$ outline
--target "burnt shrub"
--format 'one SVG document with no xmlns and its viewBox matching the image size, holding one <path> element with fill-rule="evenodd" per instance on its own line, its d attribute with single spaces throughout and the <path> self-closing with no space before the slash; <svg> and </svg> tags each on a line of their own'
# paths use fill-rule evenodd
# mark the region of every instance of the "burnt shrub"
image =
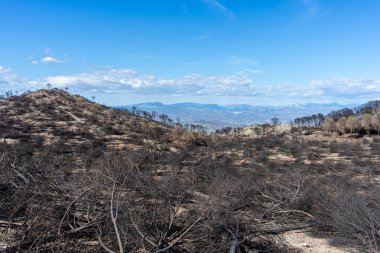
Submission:
<svg viewBox="0 0 380 253">
<path fill-rule="evenodd" d="M 314 134 L 313 133 L 313 131 L 309 129 L 305 131 L 302 133 L 306 136 Z"/>
<path fill-rule="evenodd" d="M 78 136 L 79 134 L 82 138 L 90 140 L 94 140 L 95 138 L 94 134 L 90 133 L 91 132 L 84 130 L 82 130 L 78 132 Z"/>
<path fill-rule="evenodd" d="M 314 216 L 315 224 L 321 230 L 325 230 L 338 232 L 341 236 L 355 240 L 372 252 L 378 252 L 380 243 L 380 234 L 378 230 L 380 227 L 380 197 L 378 189 L 372 189 L 370 194 L 363 194 L 360 190 L 362 186 L 347 182 L 344 178 L 335 176 L 327 179 L 317 180 L 310 184 L 298 201 L 299 206 L 302 210 L 310 213 Z"/>
<path fill-rule="evenodd" d="M 362 143 L 365 145 L 366 145 L 370 144 L 370 140 L 367 139 L 363 139 Z"/>
<path fill-rule="evenodd" d="M 144 140 L 143 138 L 139 138 L 138 135 L 131 133 L 127 141 L 129 143 L 131 143 L 137 145 L 144 145 Z"/>
<path fill-rule="evenodd" d="M 307 155 L 307 158 L 310 160 L 315 160 L 313 161 L 321 159 L 321 157 L 319 153 L 320 152 L 315 151 L 311 151 L 313 152 L 309 152 Z"/>
<path fill-rule="evenodd" d="M 52 130 L 53 135 L 58 136 L 62 138 L 69 139 L 69 138 L 73 138 L 75 135 L 75 133 L 71 131 L 68 131 L 64 129 L 58 128 L 56 128 Z"/>
<path fill-rule="evenodd" d="M 89 153 L 90 151 L 93 153 L 98 153 L 98 151 L 103 151 L 106 147 L 104 140 L 99 139 L 95 139 L 95 140 L 90 141 L 79 144 L 76 148 L 76 152 L 81 153 Z"/>
<path fill-rule="evenodd" d="M 343 155 L 350 156 L 354 153 L 361 152 L 362 150 L 360 143 L 341 142 L 332 141 L 330 144 L 330 152 L 333 153 L 339 153 L 339 155 Z"/>
<path fill-rule="evenodd" d="M 370 168 L 375 167 L 375 165 L 372 161 L 368 160 L 364 160 L 357 157 L 356 157 L 351 160 L 353 164 L 363 168 Z"/>
<path fill-rule="evenodd" d="M 333 166 L 333 170 L 338 171 L 336 172 L 341 172 L 347 170 L 347 164 L 343 162 L 338 162 Z"/>
<path fill-rule="evenodd" d="M 298 145 L 291 145 L 289 148 L 290 154 L 295 158 L 300 158 L 302 155 L 303 149 L 302 151 L 302 146 Z"/>
<path fill-rule="evenodd" d="M 268 162 L 269 158 L 268 157 L 268 153 L 266 151 L 262 151 L 258 153 L 256 157 L 256 162 L 263 163 L 264 163 Z"/>
<path fill-rule="evenodd" d="M 329 142 L 325 141 L 326 142 L 321 142 L 320 148 L 326 149 L 330 148 Z"/>
<path fill-rule="evenodd" d="M 102 129 L 106 134 L 111 135 L 121 135 L 125 134 L 121 131 L 112 127 L 113 126 L 105 126 L 107 127 L 103 127 Z"/>
<path fill-rule="evenodd" d="M 370 145 L 372 153 L 376 154 L 380 154 L 380 142 L 372 142 Z"/>
<path fill-rule="evenodd" d="M 310 140 L 307 142 L 308 146 L 321 147 L 322 143 L 318 140 Z"/>
<path fill-rule="evenodd" d="M 51 153 L 56 154 L 67 154 L 71 152 L 71 148 L 63 141 L 59 141 L 50 145 L 45 146 L 45 150 L 49 150 Z"/>
<path fill-rule="evenodd" d="M 334 141 L 330 142 L 329 148 L 329 152 L 332 153 L 338 153 L 339 151 L 339 146 L 337 142 L 338 141 Z"/>
<path fill-rule="evenodd" d="M 300 131 L 301 131 L 299 127 L 296 127 L 292 126 L 290 132 L 292 133 L 290 134 L 300 133 Z"/>
</svg>

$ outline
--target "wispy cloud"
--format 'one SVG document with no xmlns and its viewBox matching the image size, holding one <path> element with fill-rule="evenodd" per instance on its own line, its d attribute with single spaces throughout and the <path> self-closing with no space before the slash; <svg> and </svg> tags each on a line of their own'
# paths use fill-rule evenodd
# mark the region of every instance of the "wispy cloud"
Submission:
<svg viewBox="0 0 380 253">
<path fill-rule="evenodd" d="M 315 18 L 319 16 L 324 12 L 318 0 L 301 0 L 306 9 L 306 17 L 307 19 L 311 19 Z"/>
<path fill-rule="evenodd" d="M 218 11 L 226 15 L 230 18 L 234 18 L 234 13 L 224 5 L 218 0 L 203 0 L 204 3 Z"/>
</svg>

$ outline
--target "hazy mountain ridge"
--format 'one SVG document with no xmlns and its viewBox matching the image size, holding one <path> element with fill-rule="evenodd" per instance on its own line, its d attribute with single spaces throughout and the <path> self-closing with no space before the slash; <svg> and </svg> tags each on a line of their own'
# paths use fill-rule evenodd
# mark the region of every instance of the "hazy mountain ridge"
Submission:
<svg viewBox="0 0 380 253">
<path fill-rule="evenodd" d="M 226 105 L 208 104 L 190 103 L 164 104 L 157 102 L 151 102 L 122 106 L 118 106 L 115 108 L 122 108 L 131 109 L 134 107 L 139 110 L 142 110 L 150 112 L 154 111 L 160 114 L 165 114 L 174 119 L 180 118 L 181 123 L 194 124 L 199 124 L 207 127 L 210 129 L 215 129 L 228 126 L 235 127 L 246 125 L 257 124 L 269 122 L 271 118 L 275 117 L 279 118 L 281 122 L 286 123 L 290 122 L 295 118 L 310 114 L 323 113 L 323 114 L 346 107 L 354 107 L 358 104 L 353 104 L 325 103 L 327 104 L 320 103 L 297 104 L 286 106 L 260 106 L 245 104 L 232 104 Z"/>
</svg>

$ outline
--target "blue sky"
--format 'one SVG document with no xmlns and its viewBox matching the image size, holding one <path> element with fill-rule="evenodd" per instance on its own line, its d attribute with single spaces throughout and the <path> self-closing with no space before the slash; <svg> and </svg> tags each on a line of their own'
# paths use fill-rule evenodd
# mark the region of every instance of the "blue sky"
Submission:
<svg viewBox="0 0 380 253">
<path fill-rule="evenodd" d="M 227 104 L 234 103 L 246 103 L 256 105 L 281 105 L 298 103 L 327 102 L 354 103 L 380 98 L 380 1 L 374 0 L 199 0 L 0 0 L 0 91 L 12 89 L 20 92 L 45 87 L 48 82 L 59 88 L 69 87 L 69 91 L 87 96 L 96 96 L 98 102 L 110 105 L 120 105 L 151 101 L 170 103 L 190 101 L 194 102 Z"/>
</svg>

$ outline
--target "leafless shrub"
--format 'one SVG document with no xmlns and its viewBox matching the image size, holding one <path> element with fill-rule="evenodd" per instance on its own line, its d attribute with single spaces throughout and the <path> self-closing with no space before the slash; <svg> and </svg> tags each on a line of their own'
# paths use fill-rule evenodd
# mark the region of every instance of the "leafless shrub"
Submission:
<svg viewBox="0 0 380 253">
<path fill-rule="evenodd" d="M 371 149 L 371 152 L 374 154 L 380 154 L 380 142 L 372 142 L 370 145 Z"/>
<path fill-rule="evenodd" d="M 336 177 L 327 180 L 314 182 L 309 188 L 303 199 L 303 204 L 304 210 L 313 214 L 317 225 L 324 229 L 337 231 L 343 236 L 357 240 L 361 244 L 373 252 L 378 252 L 380 243 L 380 235 L 379 231 L 380 225 L 379 198 L 379 191 L 375 190 L 371 195 L 367 195 L 360 192 L 358 186 L 353 185 L 348 183 L 341 178 Z"/>
<path fill-rule="evenodd" d="M 346 142 L 348 141 L 342 142 L 332 141 L 330 144 L 330 152 L 334 153 L 338 153 L 341 155 L 352 155 L 354 151 L 355 152 L 361 152 L 362 150 L 362 146 L 361 148 L 360 143 L 354 143 Z"/>
<path fill-rule="evenodd" d="M 268 162 L 269 158 L 268 157 L 268 153 L 266 151 L 262 151 L 258 153 L 256 157 L 256 161 L 260 163 L 264 163 Z"/>
</svg>

